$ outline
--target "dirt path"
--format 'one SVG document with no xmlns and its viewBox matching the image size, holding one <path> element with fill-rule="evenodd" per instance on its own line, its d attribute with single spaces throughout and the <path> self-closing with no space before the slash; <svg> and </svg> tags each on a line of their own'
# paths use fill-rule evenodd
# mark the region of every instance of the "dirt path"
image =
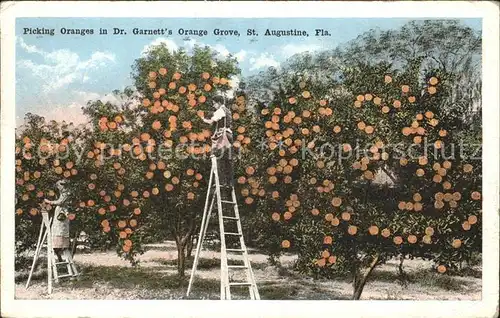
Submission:
<svg viewBox="0 0 500 318">
<path fill-rule="evenodd" d="M 145 253 L 139 257 L 140 261 L 139 268 L 133 268 L 129 262 L 118 257 L 114 251 L 75 255 L 75 262 L 83 269 L 84 275 L 78 282 L 64 282 L 56 286 L 53 295 L 47 295 L 44 273 L 38 273 L 29 289 L 24 288 L 26 273 L 18 273 L 19 280 L 16 284 L 16 299 L 178 299 L 183 297 L 186 289 L 186 280 L 178 281 L 175 264 L 176 250 L 173 241 L 164 244 L 150 245 Z M 403 287 L 397 280 L 397 269 L 398 261 L 394 260 L 377 268 L 364 290 L 362 299 L 435 300 L 481 300 L 481 281 L 480 274 L 462 277 L 443 275 L 430 271 L 431 263 L 420 260 L 405 260 L 405 271 L 413 280 Z M 352 291 L 351 283 L 344 279 L 332 280 L 315 280 L 295 273 L 289 269 L 296 256 L 286 255 L 281 257 L 282 270 L 269 265 L 265 254 L 249 254 L 262 299 L 349 299 Z M 217 299 L 220 275 L 218 263 L 220 253 L 212 251 L 202 251 L 201 259 L 205 265 L 200 267 L 197 273 L 197 281 L 200 285 L 198 299 Z M 191 273 L 188 267 L 186 275 Z"/>
</svg>

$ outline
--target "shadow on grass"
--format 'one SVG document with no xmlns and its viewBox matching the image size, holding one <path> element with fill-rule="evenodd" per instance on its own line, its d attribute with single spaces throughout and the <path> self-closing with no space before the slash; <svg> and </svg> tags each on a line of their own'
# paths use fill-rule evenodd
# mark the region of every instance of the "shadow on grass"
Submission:
<svg viewBox="0 0 500 318">
<path fill-rule="evenodd" d="M 437 288 L 452 291 L 468 291 L 468 285 L 455 276 L 445 275 L 440 274 L 432 270 L 423 270 L 415 272 L 406 272 L 406 279 L 408 283 L 430 288 Z M 369 281 L 389 282 L 389 283 L 401 281 L 401 277 L 396 271 L 378 270 L 376 268 L 369 278 Z M 480 273 L 478 277 L 481 277 Z"/>
<path fill-rule="evenodd" d="M 220 268 L 220 259 L 215 259 L 199 258 L 197 268 L 199 270 L 210 270 Z M 151 260 L 152 261 L 166 266 L 173 267 L 177 266 L 177 260 L 168 260 L 160 258 L 156 258 Z M 259 269 L 264 269 L 270 266 L 266 263 L 250 263 L 253 270 Z M 243 265 L 243 260 L 228 260 L 228 265 Z M 186 269 L 190 270 L 193 264 L 194 258 L 186 260 Z"/>
</svg>

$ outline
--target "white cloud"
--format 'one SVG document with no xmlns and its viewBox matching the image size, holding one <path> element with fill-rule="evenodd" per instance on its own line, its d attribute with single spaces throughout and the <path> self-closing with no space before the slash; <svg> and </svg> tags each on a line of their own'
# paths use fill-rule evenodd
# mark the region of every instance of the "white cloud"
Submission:
<svg viewBox="0 0 500 318">
<path fill-rule="evenodd" d="M 280 53 L 286 58 L 287 58 L 294 55 L 298 53 L 307 52 L 312 52 L 321 49 L 321 46 L 314 44 L 287 44 L 282 47 L 281 46 Z"/>
<path fill-rule="evenodd" d="M 83 124 L 88 122 L 88 118 L 84 115 L 81 109 L 83 105 L 77 102 L 73 102 L 66 105 L 59 105 L 55 107 L 50 108 L 48 112 L 42 114 L 46 119 L 47 121 L 54 120 L 60 122 L 64 121 L 67 123 L 71 122 L 76 125 Z"/>
<path fill-rule="evenodd" d="M 32 45 L 26 44 L 22 38 L 18 38 L 18 42 L 22 49 L 29 53 L 40 55 L 43 59 L 43 63 L 36 63 L 31 60 L 21 60 L 17 63 L 20 67 L 30 71 L 34 76 L 39 78 L 42 85 L 42 92 L 47 93 L 59 89 L 79 80 L 86 83 L 90 78 L 88 73 L 103 67 L 116 61 L 114 53 L 96 51 L 92 54 L 90 58 L 86 60 L 82 60 L 78 54 L 66 49 L 62 49 L 50 52 L 47 52 Z"/>
<path fill-rule="evenodd" d="M 235 54 L 236 60 L 237 58 L 238 62 L 240 62 L 244 61 L 247 55 L 247 51 L 243 50 L 240 50 L 239 52 Z"/>
<path fill-rule="evenodd" d="M 178 50 L 178 46 L 174 41 L 161 37 L 154 40 L 150 43 L 144 46 L 140 54 L 142 55 L 146 54 L 151 47 L 156 46 L 163 44 L 167 45 L 166 46 L 169 50 L 171 52 Z"/>
<path fill-rule="evenodd" d="M 186 49 L 188 53 L 192 51 L 196 45 L 197 46 L 203 47 L 207 46 L 211 49 L 216 52 L 218 56 L 224 58 L 229 56 L 229 54 L 233 54 L 237 59 L 239 63 L 244 60 L 247 54 L 243 49 L 236 53 L 230 52 L 224 45 L 220 44 L 213 45 L 205 44 L 194 39 L 190 39 L 182 42 L 182 46 Z M 140 54 L 145 54 L 150 47 L 158 45 L 165 43 L 168 49 L 172 52 L 179 49 L 179 47 L 174 41 L 161 37 L 156 39 L 144 47 Z"/>
<path fill-rule="evenodd" d="M 93 92 L 79 91 L 74 91 L 75 95 L 83 100 L 83 102 L 88 102 L 86 101 L 98 99 L 101 95 L 97 93 Z"/>
<path fill-rule="evenodd" d="M 211 48 L 217 52 L 223 57 L 227 57 L 230 53 L 228 49 L 224 46 L 224 45 L 218 44 L 214 46 L 211 46 Z"/>
<path fill-rule="evenodd" d="M 230 84 L 230 89 L 225 92 L 224 94 L 226 98 L 233 98 L 235 97 L 235 93 L 238 88 L 241 81 L 240 77 L 234 75 L 229 78 Z"/>
<path fill-rule="evenodd" d="M 249 70 L 251 71 L 266 67 L 279 67 L 280 63 L 274 58 L 274 56 L 266 52 L 267 53 L 262 53 L 256 58 L 250 58 L 250 60 L 251 66 Z"/>
</svg>

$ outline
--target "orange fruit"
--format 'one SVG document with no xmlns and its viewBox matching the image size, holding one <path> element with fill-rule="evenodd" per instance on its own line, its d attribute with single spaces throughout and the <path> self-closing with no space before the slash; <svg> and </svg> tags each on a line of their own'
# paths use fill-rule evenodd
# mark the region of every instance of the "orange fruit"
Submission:
<svg viewBox="0 0 500 318">
<path fill-rule="evenodd" d="M 436 201 L 434 204 L 435 208 L 440 209 L 444 207 L 444 203 L 441 201 Z"/>
<path fill-rule="evenodd" d="M 474 167 L 470 164 L 465 164 L 463 168 L 463 171 L 467 173 L 472 172 L 473 168 Z"/>
<path fill-rule="evenodd" d="M 351 218 L 351 214 L 348 212 L 343 212 L 341 215 L 342 220 L 347 221 L 349 221 Z"/>
<path fill-rule="evenodd" d="M 420 211 L 424 208 L 423 207 L 422 203 L 418 202 L 417 202 L 415 203 L 414 204 L 413 209 L 416 211 Z"/>
<path fill-rule="evenodd" d="M 387 84 L 392 82 L 392 77 L 388 75 L 385 75 L 384 78 L 384 82 L 387 83 Z"/>
<path fill-rule="evenodd" d="M 274 221 L 279 221 L 280 219 L 280 214 L 276 212 L 271 215 L 273 216 L 271 216 Z"/>
<path fill-rule="evenodd" d="M 470 230 L 471 226 L 469 222 L 468 221 L 464 221 L 462 224 L 462 228 L 466 231 Z"/>
<path fill-rule="evenodd" d="M 381 98 L 377 97 L 376 96 L 373 100 L 373 103 L 376 105 L 380 105 L 382 101 Z"/>
<path fill-rule="evenodd" d="M 403 243 L 403 239 L 399 236 L 395 236 L 393 240 L 394 244 L 399 245 Z"/>
<path fill-rule="evenodd" d="M 328 257 L 328 261 L 331 265 L 332 264 L 336 263 L 337 257 L 332 255 L 333 256 Z"/>
<path fill-rule="evenodd" d="M 410 96 L 409 98 L 408 96 L 408 100 L 410 103 L 414 103 L 416 100 L 415 96 Z"/>
<path fill-rule="evenodd" d="M 438 79 L 435 77 L 431 77 L 429 80 L 429 84 L 434 85 L 436 85 L 438 83 Z"/>
<path fill-rule="evenodd" d="M 373 225 L 369 227 L 368 232 L 372 235 L 377 235 L 379 232 L 379 228 L 375 225 Z"/>
<path fill-rule="evenodd" d="M 332 206 L 337 207 L 339 207 L 342 203 L 342 199 L 338 197 L 334 197 L 331 202 Z"/>
<path fill-rule="evenodd" d="M 468 217 L 468 223 L 472 225 L 477 223 L 477 219 L 478 220 L 476 216 L 474 215 L 472 215 Z"/>
<path fill-rule="evenodd" d="M 332 244 L 333 240 L 334 239 L 330 236 L 325 236 L 323 242 L 323 244 Z"/>
<path fill-rule="evenodd" d="M 386 228 L 382 230 L 381 235 L 386 238 L 390 236 L 390 230 Z"/>
<path fill-rule="evenodd" d="M 432 236 L 434 233 L 434 229 L 431 227 L 427 227 L 425 230 L 425 234 L 429 236 Z"/>
<path fill-rule="evenodd" d="M 452 243 L 452 246 L 455 248 L 460 248 L 462 244 L 462 241 L 459 239 L 454 239 Z"/>
<path fill-rule="evenodd" d="M 413 203 L 411 202 L 407 202 L 405 208 L 407 208 L 405 209 L 409 211 L 413 210 Z"/>
<path fill-rule="evenodd" d="M 348 233 L 351 235 L 355 235 L 357 232 L 357 227 L 353 225 L 349 225 L 351 226 L 348 226 Z"/>
<path fill-rule="evenodd" d="M 331 222 L 331 225 L 336 226 L 338 226 L 340 224 L 340 220 L 339 219 L 335 217 Z"/>
<path fill-rule="evenodd" d="M 401 101 L 397 100 L 396 99 L 393 103 L 393 107 L 396 108 L 400 108 L 401 106 Z"/>
<path fill-rule="evenodd" d="M 419 169 L 416 170 L 416 174 L 417 176 L 421 177 L 425 174 L 424 170 L 419 168 Z"/>
<path fill-rule="evenodd" d="M 318 259 L 316 262 L 319 267 L 322 267 L 326 265 L 326 261 L 323 257 L 322 259 Z"/>
<path fill-rule="evenodd" d="M 407 239 L 410 244 L 413 244 L 417 242 L 417 237 L 414 235 L 409 235 Z"/>
<path fill-rule="evenodd" d="M 474 200 L 480 200 L 481 198 L 481 193 L 477 191 L 475 191 L 471 193 L 471 198 Z"/>
<path fill-rule="evenodd" d="M 442 274 L 446 272 L 447 269 L 446 266 L 442 265 L 440 265 L 437 267 L 437 271 Z"/>
<path fill-rule="evenodd" d="M 388 113 L 390 110 L 391 109 L 387 106 L 383 106 L 382 108 L 382 112 L 384 113 Z"/>
<path fill-rule="evenodd" d="M 142 212 L 140 208 L 135 208 L 134 210 L 134 214 L 137 215 L 141 214 L 141 212 Z"/>
<path fill-rule="evenodd" d="M 442 182 L 442 176 L 438 174 L 433 176 L 433 180 L 435 183 L 439 183 Z"/>
<path fill-rule="evenodd" d="M 314 208 L 311 210 L 312 215 L 316 216 L 320 214 L 320 211 L 318 209 Z"/>
<path fill-rule="evenodd" d="M 426 244 L 430 244 L 432 243 L 432 239 L 430 235 L 424 235 L 422 239 L 423 243 Z"/>
<path fill-rule="evenodd" d="M 430 95 L 431 93 L 431 95 L 436 93 L 437 91 L 436 87 L 435 86 L 432 86 L 428 87 L 428 91 Z"/>
<path fill-rule="evenodd" d="M 283 240 L 281 244 L 282 247 L 285 248 L 289 248 L 290 246 L 290 241 L 288 240 Z"/>
<path fill-rule="evenodd" d="M 324 250 L 321 255 L 323 258 L 328 258 L 330 256 L 330 252 L 328 250 Z"/>
<path fill-rule="evenodd" d="M 374 131 L 374 127 L 372 126 L 366 126 L 365 131 L 367 134 L 372 134 Z"/>
<path fill-rule="evenodd" d="M 356 98 L 357 101 L 363 102 L 365 99 L 364 95 L 358 95 Z"/>
</svg>

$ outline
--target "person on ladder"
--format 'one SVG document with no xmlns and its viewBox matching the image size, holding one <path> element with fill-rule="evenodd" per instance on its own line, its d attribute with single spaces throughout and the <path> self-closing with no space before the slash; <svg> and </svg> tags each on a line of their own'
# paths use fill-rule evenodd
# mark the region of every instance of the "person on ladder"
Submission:
<svg viewBox="0 0 500 318">
<path fill-rule="evenodd" d="M 214 132 L 211 138 L 212 140 L 212 145 L 211 147 L 212 155 L 216 157 L 217 161 L 218 172 L 221 188 L 223 191 L 222 195 L 229 199 L 234 182 L 234 176 L 232 160 L 232 156 L 233 134 L 231 129 L 232 121 L 232 117 L 230 109 L 225 104 L 224 96 L 216 95 L 213 99 L 213 108 L 216 110 L 210 119 L 202 117 L 203 121 L 208 124 L 215 124 Z"/>
<path fill-rule="evenodd" d="M 69 197 L 69 193 L 64 180 L 61 180 L 56 183 L 56 187 L 58 188 L 60 195 L 58 199 L 53 201 L 46 199 L 43 202 L 56 206 L 51 228 L 52 236 L 52 246 L 54 251 L 57 256 L 59 262 L 68 261 L 68 270 L 72 272 L 73 276 L 78 274 L 75 264 L 73 264 L 70 249 L 70 226 L 68 216 L 69 212 L 67 206 Z"/>
</svg>

